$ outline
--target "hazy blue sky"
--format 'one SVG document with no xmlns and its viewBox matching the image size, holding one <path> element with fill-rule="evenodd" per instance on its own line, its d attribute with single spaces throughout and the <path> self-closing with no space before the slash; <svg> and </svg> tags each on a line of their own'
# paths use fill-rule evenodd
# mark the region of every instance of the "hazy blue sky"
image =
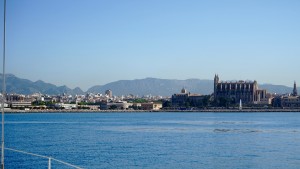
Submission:
<svg viewBox="0 0 300 169">
<path fill-rule="evenodd" d="M 211 79 L 217 72 L 222 80 L 256 80 L 260 83 L 282 84 L 292 86 L 294 79 L 300 84 L 300 0 L 294 0 L 170 0 L 29 0 L 7 0 L 7 72 L 35 81 L 41 80 L 58 85 L 66 85 L 72 88 L 78 86 L 85 90 L 93 85 L 102 84 L 118 80 L 131 79 L 138 79 L 148 77 L 172 79 L 186 79 L 190 78 Z M 1 19 L 3 15 L 3 9 L 1 8 Z"/>
</svg>

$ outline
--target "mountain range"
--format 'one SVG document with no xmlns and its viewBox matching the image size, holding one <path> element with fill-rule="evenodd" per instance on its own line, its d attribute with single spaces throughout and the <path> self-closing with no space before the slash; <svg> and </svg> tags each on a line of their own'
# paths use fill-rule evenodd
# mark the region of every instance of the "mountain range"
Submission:
<svg viewBox="0 0 300 169">
<path fill-rule="evenodd" d="M 40 80 L 33 82 L 29 80 L 20 78 L 12 74 L 7 74 L 6 77 L 6 89 L 7 93 L 11 93 L 24 94 L 26 95 L 36 93 L 40 93 L 52 95 L 56 95 L 64 93 L 73 94 L 84 94 L 84 92 L 79 88 L 71 89 L 66 86 L 58 86 L 48 83 L 46 83 Z M 0 81 L 2 82 L 3 77 L 2 79 L 2 75 L 1 73 Z M 2 83 L 1 82 L 0 86 L 2 90 Z"/>
<path fill-rule="evenodd" d="M 150 78 L 130 80 L 121 80 L 103 85 L 97 85 L 92 87 L 85 92 L 78 87 L 73 89 L 71 89 L 66 86 L 57 86 L 53 84 L 44 82 L 40 80 L 35 82 L 25 79 L 19 78 L 12 74 L 6 74 L 6 85 L 7 93 L 15 93 L 29 95 L 27 94 L 40 93 L 52 95 L 58 95 L 63 93 L 72 94 L 99 93 L 103 93 L 110 88 L 113 92 L 113 94 L 118 96 L 131 94 L 140 96 L 147 95 L 153 95 L 170 96 L 175 93 L 179 93 L 183 87 L 192 93 L 205 94 L 209 94 L 213 93 L 213 80 L 188 79 L 186 80 L 164 79 Z M 267 89 L 268 92 L 272 93 L 276 93 L 283 94 L 292 92 L 293 88 L 282 85 L 264 84 L 260 84 L 259 87 L 261 89 Z M 2 81 L 2 74 L 0 77 L 0 81 Z M 0 86 L 2 90 L 2 82 Z M 298 92 L 300 89 L 298 87 Z"/>
</svg>

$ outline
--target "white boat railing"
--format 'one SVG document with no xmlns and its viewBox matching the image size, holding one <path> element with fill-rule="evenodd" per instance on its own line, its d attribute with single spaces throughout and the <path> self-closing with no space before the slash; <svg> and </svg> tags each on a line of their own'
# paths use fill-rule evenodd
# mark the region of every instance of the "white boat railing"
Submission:
<svg viewBox="0 0 300 169">
<path fill-rule="evenodd" d="M 48 160 L 48 169 L 51 169 L 51 165 L 52 161 L 55 161 L 65 165 L 71 167 L 78 169 L 84 169 L 82 168 L 77 166 L 63 161 L 61 160 L 59 160 L 55 158 L 46 156 L 33 153 L 28 152 L 15 149 L 9 148 L 5 148 L 3 149 L 11 151 L 24 154 L 38 157 L 43 158 Z"/>
</svg>

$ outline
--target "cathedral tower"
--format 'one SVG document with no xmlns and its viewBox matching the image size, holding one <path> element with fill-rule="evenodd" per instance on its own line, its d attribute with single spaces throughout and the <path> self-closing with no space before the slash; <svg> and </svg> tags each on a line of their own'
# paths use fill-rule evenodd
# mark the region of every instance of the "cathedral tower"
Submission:
<svg viewBox="0 0 300 169">
<path fill-rule="evenodd" d="M 216 73 L 214 79 L 214 95 L 215 99 L 217 95 L 217 86 L 219 82 L 219 77 Z"/>
<path fill-rule="evenodd" d="M 294 86 L 292 95 L 295 96 L 297 96 L 298 95 L 297 90 L 296 82 L 294 82 Z"/>
</svg>

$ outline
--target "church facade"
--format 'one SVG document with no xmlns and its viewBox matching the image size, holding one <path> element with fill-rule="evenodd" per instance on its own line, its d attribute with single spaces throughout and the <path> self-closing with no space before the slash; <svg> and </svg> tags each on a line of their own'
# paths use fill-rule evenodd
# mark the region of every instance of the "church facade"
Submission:
<svg viewBox="0 0 300 169">
<path fill-rule="evenodd" d="M 241 81 L 243 80 L 237 81 L 220 81 L 219 76 L 215 74 L 214 81 L 214 99 L 217 100 L 221 98 L 223 98 L 230 99 L 232 103 L 238 104 L 241 100 L 243 104 L 256 104 L 260 102 L 265 99 L 266 99 L 266 94 L 267 96 L 266 90 L 259 90 L 257 81 Z"/>
</svg>

